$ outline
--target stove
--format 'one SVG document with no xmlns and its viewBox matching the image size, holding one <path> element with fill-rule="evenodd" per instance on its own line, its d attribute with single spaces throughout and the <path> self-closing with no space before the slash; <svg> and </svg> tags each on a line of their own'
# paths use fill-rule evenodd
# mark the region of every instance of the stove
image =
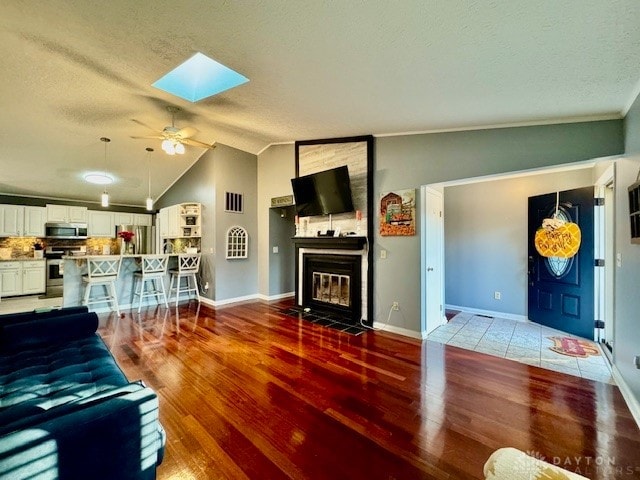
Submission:
<svg viewBox="0 0 640 480">
<path fill-rule="evenodd" d="M 86 252 L 86 246 L 76 246 L 74 247 L 48 247 L 45 249 L 44 256 L 46 260 L 46 292 L 45 296 L 49 298 L 54 297 L 63 297 L 64 269 L 64 263 L 63 256 L 69 256 L 76 252 Z"/>
</svg>

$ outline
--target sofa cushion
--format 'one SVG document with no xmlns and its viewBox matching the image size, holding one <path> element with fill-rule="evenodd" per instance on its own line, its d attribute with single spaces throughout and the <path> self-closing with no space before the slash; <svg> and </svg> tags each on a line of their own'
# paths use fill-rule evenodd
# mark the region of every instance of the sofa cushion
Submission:
<svg viewBox="0 0 640 480">
<path fill-rule="evenodd" d="M 101 338 L 96 333 L 89 336 L 64 343 L 19 351 L 0 353 L 0 426 L 0 435 L 14 420 L 62 405 L 89 397 L 99 392 L 128 384 L 128 381 L 117 365 Z"/>
</svg>

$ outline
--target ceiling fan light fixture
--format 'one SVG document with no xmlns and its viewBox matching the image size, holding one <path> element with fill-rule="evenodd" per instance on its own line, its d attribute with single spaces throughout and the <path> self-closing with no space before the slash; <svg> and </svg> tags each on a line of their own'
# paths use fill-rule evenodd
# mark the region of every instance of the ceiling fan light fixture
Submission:
<svg viewBox="0 0 640 480">
<path fill-rule="evenodd" d="M 164 151 L 168 153 L 168 151 L 172 148 L 172 144 L 171 140 L 167 139 L 166 139 L 162 141 L 161 147 Z"/>
<path fill-rule="evenodd" d="M 185 148 L 183 144 L 179 142 L 178 141 L 175 145 L 175 153 L 179 154 L 181 155 L 185 153 Z"/>
</svg>

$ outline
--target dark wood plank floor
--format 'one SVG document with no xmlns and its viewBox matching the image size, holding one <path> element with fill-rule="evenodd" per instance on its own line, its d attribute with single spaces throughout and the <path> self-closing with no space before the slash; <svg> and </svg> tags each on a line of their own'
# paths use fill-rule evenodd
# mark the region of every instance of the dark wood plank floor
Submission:
<svg viewBox="0 0 640 480">
<path fill-rule="evenodd" d="M 640 433 L 617 387 L 448 346 L 380 332 L 351 336 L 279 313 L 288 302 L 272 304 L 257 302 L 214 310 L 191 302 L 172 309 L 150 308 L 140 315 L 132 312 L 119 319 L 113 314 L 102 314 L 100 332 L 130 380 L 142 379 L 159 394 L 161 419 L 168 436 L 166 456 L 158 471 L 159 479 L 284 479 L 482 479 L 482 466 L 493 450 L 508 445 L 552 459 L 561 459 L 567 469 L 579 470 L 590 478 L 640 478 Z"/>
</svg>

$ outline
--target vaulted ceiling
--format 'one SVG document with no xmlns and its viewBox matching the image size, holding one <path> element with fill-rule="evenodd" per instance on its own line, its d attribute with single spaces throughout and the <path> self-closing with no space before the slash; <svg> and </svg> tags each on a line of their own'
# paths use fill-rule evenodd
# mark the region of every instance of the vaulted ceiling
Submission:
<svg viewBox="0 0 640 480">
<path fill-rule="evenodd" d="M 160 151 L 160 141 L 133 139 L 172 124 L 166 106 L 180 106 L 175 125 L 197 127 L 195 138 L 206 143 L 219 142 L 254 154 L 277 142 L 367 134 L 379 135 L 623 117 L 638 92 L 640 76 L 640 3 L 636 0 L 505 0 L 483 1 L 464 0 L 374 1 L 193 1 L 15 1 L 3 3 L 0 18 L 0 52 L 3 72 L 0 78 L 0 193 L 96 201 L 101 188 L 86 183 L 81 176 L 89 170 L 106 170 L 117 179 L 109 188 L 113 203 L 142 206 L 147 195 L 147 146 L 157 149 L 150 156 L 153 196 L 157 197 L 205 152 L 190 146 L 184 156 L 169 156 Z M 193 104 L 154 88 L 150 84 L 197 52 L 202 52 L 251 79 L 249 83 Z M 111 137 L 106 161 L 101 136 Z"/>
</svg>

